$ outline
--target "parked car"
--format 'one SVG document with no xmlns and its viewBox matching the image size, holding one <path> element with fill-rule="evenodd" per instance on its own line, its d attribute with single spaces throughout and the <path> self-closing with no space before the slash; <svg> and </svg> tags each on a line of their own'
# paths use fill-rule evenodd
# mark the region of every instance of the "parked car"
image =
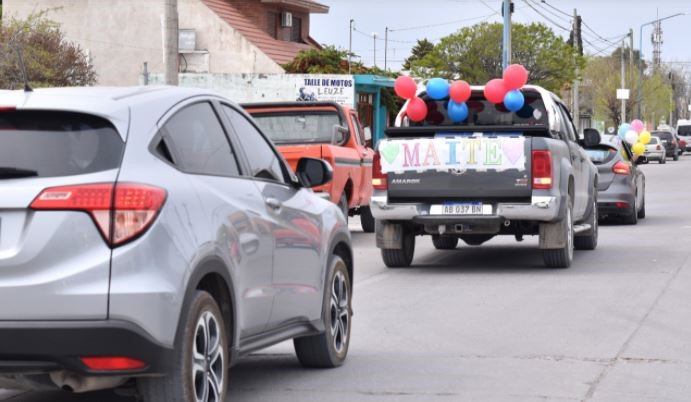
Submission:
<svg viewBox="0 0 691 402">
<path fill-rule="evenodd" d="M 684 151 L 688 152 L 691 151 L 691 120 L 686 120 L 680 119 L 677 123 L 677 129 L 676 129 L 678 136 L 685 140 L 686 144 Z"/>
<path fill-rule="evenodd" d="M 585 149 L 591 160 L 597 167 L 599 175 L 598 188 L 598 212 L 601 219 L 612 217 L 620 217 L 628 224 L 637 224 L 638 220 L 645 218 L 645 175 L 637 166 L 637 159 L 627 143 L 614 135 L 603 135 L 599 145 Z"/>
<path fill-rule="evenodd" d="M 386 189 L 375 190 L 371 206 L 378 224 L 376 240 L 384 262 L 388 267 L 409 266 L 413 259 L 416 235 L 431 235 L 436 249 L 455 249 L 460 238 L 470 245 L 479 245 L 498 235 L 510 235 L 521 241 L 524 235 L 539 235 L 539 244 L 547 267 L 570 267 L 575 249 L 596 249 L 598 236 L 597 211 L 597 171 L 581 145 L 598 145 L 601 135 L 595 130 L 586 130 L 585 139 L 579 141 L 569 112 L 563 102 L 554 94 L 537 86 L 527 86 L 522 90 L 526 104 L 519 112 L 511 113 L 501 105 L 492 104 L 484 98 L 483 87 L 473 87 L 469 105 L 469 117 L 459 125 L 449 118 L 445 100 L 431 100 L 424 91 L 420 94 L 430 112 L 422 123 L 409 122 L 405 105 L 398 116 L 396 126 L 386 131 L 386 138 L 378 144 L 379 157 L 375 159 L 381 167 L 374 172 L 386 185 Z"/>
<path fill-rule="evenodd" d="M 665 149 L 665 153 L 667 158 L 671 157 L 674 161 L 678 161 L 679 157 L 679 146 L 675 136 L 672 131 L 655 131 L 650 134 L 655 137 L 659 137 L 660 141 Z"/>
<path fill-rule="evenodd" d="M 651 135 L 651 140 L 646 146 L 644 157 L 646 162 L 653 161 L 657 161 L 661 164 L 666 164 L 666 152 L 659 138 Z"/>
<path fill-rule="evenodd" d="M 355 111 L 349 107 L 330 102 L 285 102 L 277 103 L 246 104 L 242 106 L 252 115 L 259 126 L 277 146 L 294 170 L 297 166 L 298 159 L 307 156 L 322 159 L 330 163 L 334 170 L 334 178 L 332 182 L 314 189 L 317 194 L 337 204 L 347 218 L 350 215 L 360 215 L 363 231 L 373 233 L 375 224 L 370 208 L 370 201 L 372 193 L 372 167 L 374 151 L 370 148 L 372 138 L 367 138 L 368 131 L 363 128 Z"/>
<path fill-rule="evenodd" d="M 0 241 L 0 388 L 45 389 L 49 386 L 77 393 L 116 387 L 135 378 L 143 402 L 223 401 L 228 387 L 228 368 L 244 354 L 293 338 L 298 360 L 307 367 L 333 367 L 344 363 L 349 346 L 353 265 L 350 237 L 345 220 L 335 205 L 314 195 L 309 187 L 323 185 L 331 179 L 331 167 L 319 159 L 301 158 L 294 174 L 244 110 L 227 99 L 201 90 L 165 87 L 42 89 L 0 95 L 0 216 L 3 231 Z"/>
</svg>

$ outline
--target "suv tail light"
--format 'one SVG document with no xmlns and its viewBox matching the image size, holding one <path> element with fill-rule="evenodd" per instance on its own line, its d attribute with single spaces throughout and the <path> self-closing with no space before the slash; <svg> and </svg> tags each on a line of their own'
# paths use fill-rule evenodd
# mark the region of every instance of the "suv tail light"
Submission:
<svg viewBox="0 0 691 402">
<path fill-rule="evenodd" d="M 532 189 L 551 189 L 553 184 L 552 167 L 552 160 L 550 151 L 546 150 L 532 150 Z"/>
<path fill-rule="evenodd" d="M 141 184 L 129 183 L 103 183 L 82 185 L 54 187 L 45 189 L 31 204 L 31 208 L 35 210 L 57 210 L 80 211 L 89 213 L 106 241 L 112 247 L 119 246 L 135 238 L 144 233 L 156 218 L 166 199 L 166 191 L 160 188 Z"/>
<path fill-rule="evenodd" d="M 622 161 L 618 161 L 613 167 L 612 170 L 615 174 L 624 175 L 630 175 L 631 173 L 631 169 L 629 164 Z"/>
<path fill-rule="evenodd" d="M 99 356 L 97 357 L 81 357 L 80 359 L 85 366 L 91 370 L 98 371 L 118 371 L 137 370 L 145 368 L 147 365 L 142 361 L 133 358 L 116 356 Z"/>
<path fill-rule="evenodd" d="M 662 150 L 662 148 L 660 144 L 659 143 L 656 147 L 657 150 Z"/>
<path fill-rule="evenodd" d="M 381 157 L 379 152 L 376 152 L 373 159 L 372 184 L 374 189 L 379 190 L 386 190 L 388 187 L 387 179 L 387 175 L 381 172 Z"/>
</svg>

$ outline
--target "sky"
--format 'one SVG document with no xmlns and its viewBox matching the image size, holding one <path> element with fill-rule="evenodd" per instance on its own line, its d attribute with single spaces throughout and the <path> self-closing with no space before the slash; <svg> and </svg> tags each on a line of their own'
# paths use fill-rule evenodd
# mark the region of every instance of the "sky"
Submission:
<svg viewBox="0 0 691 402">
<path fill-rule="evenodd" d="M 399 68 L 417 39 L 426 37 L 434 42 L 464 26 L 469 26 L 482 21 L 498 22 L 502 20 L 499 14 L 502 0 L 317 0 L 331 7 L 328 14 L 313 14 L 311 18 L 311 36 L 321 43 L 348 49 L 349 39 L 349 21 L 354 18 L 356 30 L 353 34 L 353 50 L 367 66 L 374 63 L 374 40 L 371 34 L 376 33 L 376 62 L 379 67 L 384 67 L 384 35 L 386 26 L 390 28 L 389 36 L 388 67 L 394 69 Z M 662 60 L 687 71 L 691 70 L 691 0 L 543 0 L 514 0 L 515 10 L 513 21 L 522 23 L 543 22 L 565 38 L 570 34 L 558 26 L 570 29 L 571 23 L 566 14 L 573 15 L 575 7 L 586 25 L 583 30 L 585 37 L 591 44 L 583 42 L 586 53 L 606 54 L 617 47 L 602 39 L 611 41 L 627 33 L 630 27 L 634 30 L 634 48 L 639 49 L 639 30 L 641 25 L 657 18 L 679 13 L 689 13 L 662 22 L 663 37 Z M 645 26 L 643 33 L 643 51 L 646 59 L 652 59 L 651 26 Z M 539 15 L 529 4 L 544 15 Z"/>
</svg>

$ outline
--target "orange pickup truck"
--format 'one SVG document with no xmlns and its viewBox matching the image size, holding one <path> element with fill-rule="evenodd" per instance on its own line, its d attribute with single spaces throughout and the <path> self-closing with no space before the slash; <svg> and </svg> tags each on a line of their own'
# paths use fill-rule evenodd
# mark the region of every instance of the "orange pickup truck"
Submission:
<svg viewBox="0 0 691 402">
<path fill-rule="evenodd" d="M 275 144 L 294 170 L 300 157 L 320 158 L 330 163 L 334 170 L 333 179 L 329 184 L 313 189 L 316 193 L 340 206 L 346 217 L 359 214 L 363 230 L 369 233 L 374 232 L 374 221 L 369 206 L 372 191 L 372 165 L 374 152 L 368 145 L 371 141 L 368 130 L 364 130 L 355 111 L 351 108 L 330 102 L 287 102 L 283 103 L 266 103 L 248 104 L 242 105 L 254 119 L 262 130 Z"/>
</svg>

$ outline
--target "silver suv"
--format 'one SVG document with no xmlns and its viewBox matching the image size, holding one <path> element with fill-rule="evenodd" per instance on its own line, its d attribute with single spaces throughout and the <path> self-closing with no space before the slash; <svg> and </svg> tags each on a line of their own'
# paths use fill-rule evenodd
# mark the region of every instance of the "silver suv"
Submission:
<svg viewBox="0 0 691 402">
<path fill-rule="evenodd" d="M 0 93 L 0 374 L 0 388 L 42 389 L 59 388 L 77 393 L 117 387 L 134 377 L 143 401 L 223 401 L 228 387 L 227 369 L 239 356 L 293 338 L 297 357 L 307 367 L 334 367 L 342 364 L 347 355 L 350 331 L 353 264 L 350 237 L 344 216 L 334 204 L 316 197 L 309 188 L 330 181 L 331 167 L 318 159 L 301 159 L 295 175 L 247 114 L 229 100 L 199 90 L 161 87 L 111 89 L 101 88 L 51 89 Z"/>
</svg>

